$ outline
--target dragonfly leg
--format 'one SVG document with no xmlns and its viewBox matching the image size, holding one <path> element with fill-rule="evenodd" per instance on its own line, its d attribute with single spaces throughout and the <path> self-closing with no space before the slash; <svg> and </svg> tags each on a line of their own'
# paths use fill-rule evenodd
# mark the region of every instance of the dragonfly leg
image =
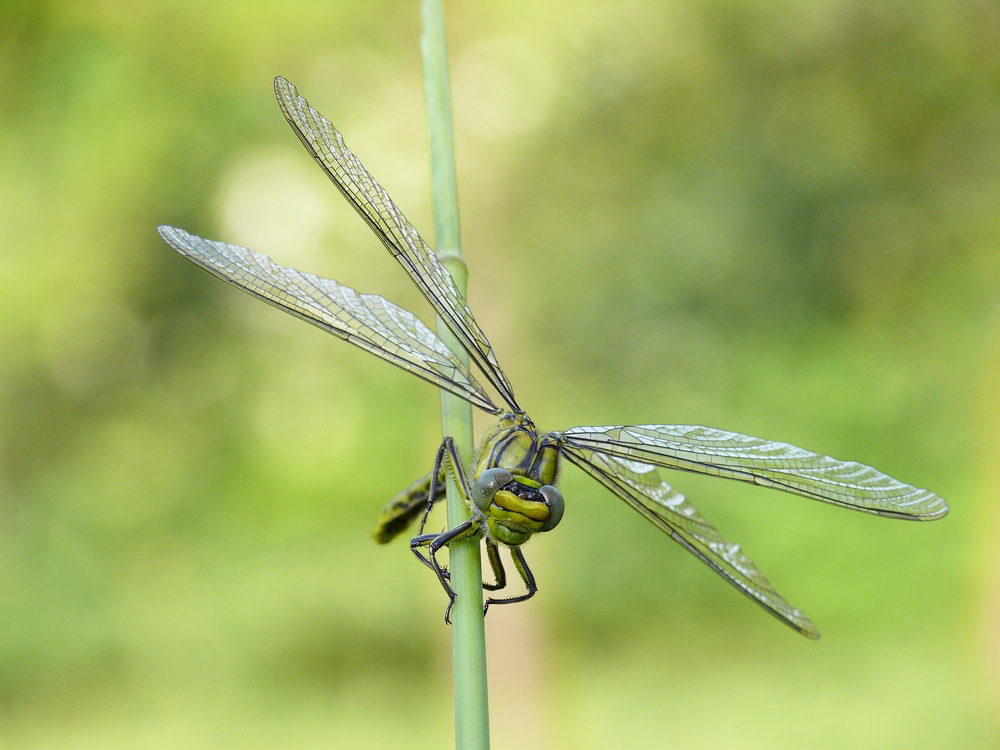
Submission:
<svg viewBox="0 0 1000 750">
<path fill-rule="evenodd" d="M 495 579 L 495 583 L 483 583 L 483 588 L 490 591 L 496 591 L 502 589 L 506 586 L 506 574 L 499 553 L 499 548 L 497 544 L 487 540 L 486 545 L 487 556 Z"/>
<path fill-rule="evenodd" d="M 450 438 L 446 438 L 437 451 L 432 472 L 426 476 L 427 485 L 424 491 L 425 509 L 420 523 L 418 536 L 411 539 L 411 549 L 420 561 L 439 575 L 443 574 L 445 578 L 450 578 L 447 568 L 432 562 L 429 555 L 425 555 L 420 549 L 430 543 L 426 541 L 437 537 L 437 534 L 423 534 L 427 519 L 435 501 L 445 495 L 446 466 L 444 464 Z"/>
<path fill-rule="evenodd" d="M 427 519 L 434 503 L 438 500 L 444 498 L 446 493 L 446 474 L 448 467 L 445 463 L 445 458 L 449 459 L 450 466 L 464 500 L 468 497 L 467 486 L 467 481 L 451 437 L 446 437 L 443 441 L 437 452 L 433 469 L 428 476 L 429 481 L 426 498 L 426 508 L 423 513 L 418 533 L 423 534 Z"/>
<path fill-rule="evenodd" d="M 452 542 L 481 534 L 480 521 L 476 519 L 468 519 L 454 528 L 439 534 L 420 534 L 411 540 L 411 549 L 420 560 L 434 571 L 450 599 L 445 615 L 445 621 L 450 624 L 450 613 L 455 601 L 456 595 L 450 584 L 450 573 L 438 561 L 436 556 L 442 547 L 447 546 Z M 428 499 L 438 495 L 438 482 L 450 472 L 461 496 L 466 505 L 476 511 L 470 500 L 470 489 L 468 480 L 451 437 L 446 437 L 439 448 L 431 474 L 427 494 Z M 433 503 L 429 501 L 419 530 L 423 532 L 427 517 Z M 427 552 L 422 551 L 426 546 Z"/>
<path fill-rule="evenodd" d="M 527 564 L 519 547 L 511 547 L 510 549 L 512 560 L 526 587 L 526 593 L 520 595 L 498 599 L 488 598 L 484 606 L 484 615 L 490 604 L 506 604 L 524 601 L 531 598 L 537 591 L 537 586 L 534 577 Z"/>
<path fill-rule="evenodd" d="M 450 599 L 445 615 L 445 622 L 450 624 L 450 613 L 456 598 L 456 594 L 450 585 L 449 574 L 439 563 L 436 556 L 440 549 L 454 541 L 466 538 L 477 533 L 477 528 L 474 521 L 470 519 L 452 529 L 439 534 L 428 534 L 415 537 L 411 540 L 411 547 L 417 556 L 434 570 L 442 586 Z M 428 548 L 427 559 L 419 553 L 418 549 L 425 546 Z"/>
<path fill-rule="evenodd" d="M 411 539 L 411 550 L 422 563 L 437 574 L 440 570 L 440 573 L 446 579 L 450 580 L 450 573 L 447 567 L 443 566 L 432 561 L 429 553 L 423 551 L 423 548 L 429 548 L 431 543 L 441 534 L 435 533 L 430 533 L 416 536 Z"/>
</svg>

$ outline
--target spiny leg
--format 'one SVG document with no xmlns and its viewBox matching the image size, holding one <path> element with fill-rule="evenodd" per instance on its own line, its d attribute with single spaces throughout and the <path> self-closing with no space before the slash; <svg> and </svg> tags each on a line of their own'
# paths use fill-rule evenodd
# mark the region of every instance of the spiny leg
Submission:
<svg viewBox="0 0 1000 750">
<path fill-rule="evenodd" d="M 419 529 L 420 534 L 411 541 L 411 548 L 422 563 L 434 571 L 434 565 L 419 549 L 424 546 L 429 546 L 429 540 L 436 538 L 438 534 L 423 534 L 429 513 L 435 502 L 445 497 L 446 466 L 443 461 L 447 447 L 444 440 L 435 455 L 434 470 L 402 493 L 381 512 L 380 517 L 388 515 L 391 510 L 395 512 L 402 511 L 405 502 L 407 511 L 413 518 L 417 514 L 411 511 L 420 503 L 426 503 Z M 491 591 L 502 589 L 506 584 L 505 571 L 499 556 L 497 545 L 487 543 L 487 552 L 496 582 L 492 584 L 484 582 L 483 588 Z M 447 567 L 439 565 L 445 577 L 450 580 L 450 575 Z M 419 493 L 419 502 L 415 496 Z"/>
<path fill-rule="evenodd" d="M 437 451 L 433 470 L 429 476 L 430 480 L 427 497 L 427 504 L 422 517 L 418 533 L 423 534 L 427 519 L 434 503 L 446 496 L 446 479 L 448 466 L 444 464 L 444 459 L 447 455 L 454 476 L 465 501 L 468 502 L 468 483 L 462 466 L 457 454 L 452 437 L 446 437 Z M 461 474 L 461 481 L 458 480 Z"/>
<path fill-rule="evenodd" d="M 488 561 L 495 577 L 495 583 L 483 582 L 483 589 L 490 591 L 496 591 L 504 589 L 507 583 L 505 570 L 499 552 L 499 545 L 488 540 L 485 543 Z M 427 546 L 441 535 L 438 534 L 426 534 L 413 539 L 410 543 L 422 546 Z M 429 567 L 435 569 L 429 560 L 421 555 L 418 555 L 419 559 Z M 449 571 L 443 566 L 439 566 L 445 577 L 450 581 Z"/>
<path fill-rule="evenodd" d="M 421 534 L 411 540 L 411 549 L 420 560 L 434 571 L 450 599 L 445 615 L 445 621 L 450 624 L 450 612 L 457 596 L 449 583 L 449 572 L 441 566 L 436 557 L 438 551 L 452 542 L 471 537 L 477 537 L 481 534 L 479 521 L 470 519 L 440 534 Z M 450 471 L 462 499 L 469 508 L 476 512 L 470 498 L 470 490 L 469 483 L 452 438 L 446 436 L 437 454 L 427 497 L 432 498 L 436 492 L 437 481 L 441 473 Z M 422 533 L 430 509 L 429 505 L 420 525 Z M 421 547 L 428 547 L 428 555 L 421 554 Z"/>
<path fill-rule="evenodd" d="M 429 544 L 426 540 L 435 538 L 439 534 L 424 534 L 424 529 L 430 512 L 439 495 L 443 496 L 444 487 L 438 488 L 439 480 L 443 485 L 447 468 L 443 463 L 445 457 L 448 453 L 449 438 L 444 439 L 436 454 L 432 472 L 428 476 L 427 503 L 421 519 L 418 536 L 411 539 L 411 549 L 419 560 L 425 565 L 446 578 L 450 577 L 448 571 L 436 563 L 432 563 L 430 558 L 421 553 L 420 548 Z M 457 464 L 461 470 L 461 463 L 455 460 L 452 465 Z M 456 477 L 456 482 L 462 492 L 462 487 Z M 462 494 L 467 497 L 467 491 Z M 464 470 L 462 474 L 464 480 Z"/>
<path fill-rule="evenodd" d="M 499 553 L 499 546 L 494 542 L 487 540 L 485 544 L 489 563 L 494 575 L 495 583 L 490 584 L 483 582 L 483 588 L 490 591 L 496 591 L 502 589 L 506 586 L 506 574 Z"/>
<path fill-rule="evenodd" d="M 533 575 L 527 565 L 527 564 L 519 547 L 510 547 L 511 556 L 515 567 L 520 575 L 527 589 L 526 593 L 520 595 L 498 599 L 490 598 L 487 599 L 484 606 L 484 615 L 490 604 L 506 604 L 524 601 L 531 598 L 537 591 L 537 586 Z"/>
<path fill-rule="evenodd" d="M 447 571 L 442 568 L 435 557 L 442 547 L 459 540 L 479 533 L 473 521 L 470 519 L 452 529 L 439 534 L 428 534 L 415 537 L 411 541 L 411 547 L 419 559 L 427 561 L 428 566 L 432 568 L 449 597 L 449 604 L 446 609 L 445 616 L 445 622 L 450 624 L 450 613 L 456 599 L 456 594 L 451 587 Z M 422 546 L 427 546 L 429 551 L 426 559 L 418 553 L 418 548 Z"/>
</svg>

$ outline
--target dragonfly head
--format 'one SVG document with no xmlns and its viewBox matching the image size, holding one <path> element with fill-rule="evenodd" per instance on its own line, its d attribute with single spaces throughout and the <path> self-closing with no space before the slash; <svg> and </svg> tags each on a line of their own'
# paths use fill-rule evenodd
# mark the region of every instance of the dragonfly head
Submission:
<svg viewBox="0 0 1000 750">
<path fill-rule="evenodd" d="M 473 503 L 487 516 L 487 525 L 494 538 L 498 541 L 511 546 L 517 546 L 527 541 L 533 533 L 550 531 L 558 524 L 564 514 L 564 502 L 561 494 L 553 485 L 543 485 L 526 477 L 513 475 L 503 468 L 492 468 L 483 472 L 472 484 L 471 492 Z"/>
</svg>

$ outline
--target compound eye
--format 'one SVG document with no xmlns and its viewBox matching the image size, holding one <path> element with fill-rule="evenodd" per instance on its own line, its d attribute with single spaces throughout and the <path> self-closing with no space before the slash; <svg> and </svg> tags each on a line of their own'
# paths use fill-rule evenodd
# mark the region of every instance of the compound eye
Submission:
<svg viewBox="0 0 1000 750">
<path fill-rule="evenodd" d="M 559 491 L 553 486 L 549 485 L 544 485 L 538 489 L 545 501 L 545 503 L 549 508 L 549 515 L 543 523 L 540 531 L 544 532 L 552 530 L 562 519 L 564 512 L 564 502 L 563 497 Z"/>
<path fill-rule="evenodd" d="M 499 489 L 514 480 L 512 475 L 509 471 L 496 467 L 485 471 L 472 483 L 471 490 L 472 499 L 477 508 L 484 511 L 488 508 L 492 501 L 494 496 Z"/>
</svg>

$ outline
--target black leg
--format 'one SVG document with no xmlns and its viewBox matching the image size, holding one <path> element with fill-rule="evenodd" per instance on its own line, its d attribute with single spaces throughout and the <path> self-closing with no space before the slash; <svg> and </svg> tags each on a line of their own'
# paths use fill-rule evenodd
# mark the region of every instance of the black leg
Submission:
<svg viewBox="0 0 1000 750">
<path fill-rule="evenodd" d="M 450 585 L 449 577 L 446 570 L 438 563 L 436 556 L 440 549 L 453 541 L 467 537 L 474 529 L 473 521 L 469 520 L 452 529 L 441 534 L 430 534 L 414 537 L 411 541 L 411 546 L 418 558 L 434 571 L 450 600 L 445 615 L 445 622 L 450 624 L 450 612 L 456 598 L 456 594 Z M 429 551 L 426 559 L 418 551 L 418 547 L 427 546 Z"/>
<path fill-rule="evenodd" d="M 484 611 L 492 604 L 506 604 L 524 601 L 531 598 L 537 591 L 537 586 L 533 575 L 527 565 L 527 564 L 519 547 L 510 547 L 512 560 L 527 589 L 526 593 L 520 595 L 498 599 L 488 598 L 485 604 Z"/>
<path fill-rule="evenodd" d="M 483 582 L 483 589 L 491 591 L 496 591 L 502 589 L 506 586 L 506 574 L 499 553 L 499 549 L 497 544 L 487 540 L 486 545 L 487 556 L 496 582 L 491 584 Z"/>
<path fill-rule="evenodd" d="M 447 546 L 452 542 L 472 536 L 478 537 L 481 533 L 478 520 L 470 519 L 449 530 L 439 534 L 422 534 L 434 498 L 438 493 L 438 485 L 441 478 L 450 472 L 464 502 L 471 508 L 470 487 L 452 438 L 446 437 L 439 448 L 430 477 L 430 484 L 428 490 L 428 506 L 421 521 L 420 534 L 411 540 L 411 549 L 420 561 L 433 570 L 450 599 L 445 615 L 445 621 L 450 624 L 450 613 L 457 595 L 450 585 L 450 574 L 438 561 L 436 555 L 442 547 Z M 421 552 L 424 547 L 428 548 L 426 556 Z"/>
<path fill-rule="evenodd" d="M 443 441 L 436 454 L 433 470 L 429 476 L 429 485 L 427 497 L 427 505 L 422 517 L 419 529 L 419 534 L 423 534 L 426 522 L 434 503 L 440 497 L 444 496 L 444 485 L 446 478 L 445 470 L 442 467 L 442 462 L 451 441 L 453 450 L 453 440 L 449 437 Z"/>
<path fill-rule="evenodd" d="M 430 541 L 437 537 L 437 534 L 424 534 L 424 529 L 430 512 L 437 495 L 443 494 L 438 486 L 443 477 L 442 462 L 450 438 L 446 438 L 442 443 L 436 454 L 433 470 L 428 477 L 429 483 L 427 493 L 427 504 L 420 523 L 418 536 L 411 539 L 411 549 L 417 558 L 424 564 L 436 572 L 442 570 L 445 577 L 449 578 L 447 570 L 438 565 L 433 564 L 430 559 L 421 552 L 421 548 L 429 545 Z"/>
</svg>

